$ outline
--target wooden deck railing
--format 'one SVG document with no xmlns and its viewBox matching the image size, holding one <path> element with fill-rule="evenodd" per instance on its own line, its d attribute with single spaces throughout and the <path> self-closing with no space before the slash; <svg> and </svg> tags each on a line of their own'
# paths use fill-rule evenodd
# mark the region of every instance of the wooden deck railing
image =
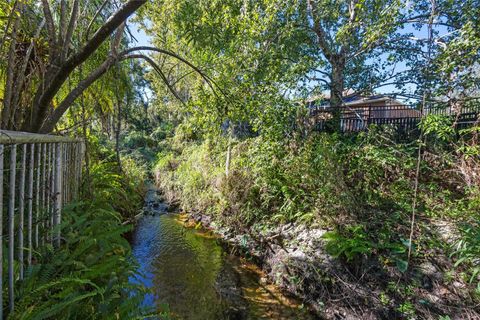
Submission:
<svg viewBox="0 0 480 320">
<path fill-rule="evenodd" d="M 4 257 L 3 248 L 6 244 L 8 253 L 0 262 L 0 280 L 2 287 L 0 294 L 0 301 L 4 307 L 3 290 L 3 282 L 8 288 L 8 308 L 10 313 L 14 311 L 15 281 L 24 279 L 26 268 L 33 263 L 32 254 L 35 249 L 47 243 L 58 246 L 61 240 L 60 229 L 56 227 L 61 223 L 61 211 L 63 206 L 78 197 L 81 179 L 84 148 L 82 140 L 50 135 L 44 135 L 0 130 L 0 257 Z M 4 281 L 3 268 L 7 263 L 7 281 Z M 0 320 L 3 319 L 3 306 L 0 310 Z"/>
<path fill-rule="evenodd" d="M 342 132 L 357 132 L 365 130 L 372 124 L 379 125 L 393 125 L 399 130 L 403 132 L 413 131 L 417 129 L 421 118 L 421 112 L 406 105 L 394 105 L 390 106 L 341 107 L 336 109 L 319 107 L 310 109 L 310 114 L 315 124 L 314 127 L 316 131 L 323 131 L 327 129 L 329 121 L 332 119 L 335 113 L 340 116 L 340 123 L 339 130 Z M 433 108 L 425 110 L 424 115 L 432 114 L 452 117 L 457 128 L 465 128 L 479 120 L 480 108 L 476 107 L 470 107 L 464 108 L 459 112 L 454 110 Z"/>
</svg>

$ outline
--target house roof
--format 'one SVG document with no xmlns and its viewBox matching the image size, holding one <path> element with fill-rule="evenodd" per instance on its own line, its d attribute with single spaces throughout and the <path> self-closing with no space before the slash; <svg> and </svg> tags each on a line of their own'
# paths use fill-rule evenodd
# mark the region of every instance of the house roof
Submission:
<svg viewBox="0 0 480 320">
<path fill-rule="evenodd" d="M 402 103 L 391 96 L 381 94 L 369 96 L 363 96 L 359 94 L 355 93 L 348 95 L 343 98 L 343 105 L 346 106 L 364 105 L 367 104 L 380 102 L 385 101 L 390 101 L 394 105 L 404 105 Z M 319 106 L 326 108 L 328 108 L 330 104 L 329 101 L 329 97 L 321 96 L 317 96 L 306 101 L 310 107 Z M 315 103 L 318 101 L 322 101 L 319 105 Z"/>
</svg>

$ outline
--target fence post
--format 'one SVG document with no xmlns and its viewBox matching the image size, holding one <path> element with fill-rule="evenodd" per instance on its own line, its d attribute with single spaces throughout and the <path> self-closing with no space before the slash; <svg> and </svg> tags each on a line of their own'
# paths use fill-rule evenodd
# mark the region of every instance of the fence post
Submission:
<svg viewBox="0 0 480 320">
<path fill-rule="evenodd" d="M 61 233 L 60 228 L 61 217 L 62 197 L 62 174 L 63 176 L 62 163 L 63 158 L 62 149 L 63 151 L 62 143 L 57 143 L 55 146 L 55 166 L 54 189 L 54 199 L 53 224 L 56 229 L 57 227 L 55 241 L 57 247 L 60 246 L 61 241 L 60 240 Z"/>
<path fill-rule="evenodd" d="M 49 241 L 53 246 L 54 240 L 54 213 L 55 209 L 54 205 L 55 183 L 55 158 L 54 160 L 55 152 L 55 143 L 50 143 L 49 172 L 49 178 L 48 182 L 49 186 L 49 199 L 48 203 L 49 205 L 48 216 L 50 235 Z"/>
<path fill-rule="evenodd" d="M 23 280 L 23 263 L 24 265 L 23 256 L 23 229 L 25 222 L 25 177 L 27 158 L 27 146 L 25 143 L 21 145 L 22 155 L 20 162 L 20 174 L 18 186 L 19 191 L 18 192 L 18 257 L 20 276 L 20 280 Z"/>
<path fill-rule="evenodd" d="M 13 144 L 11 147 L 10 160 L 10 164 L 9 168 L 10 172 L 9 183 L 9 190 L 8 225 L 9 234 L 8 261 L 8 282 L 9 304 L 9 309 L 11 314 L 14 310 L 14 220 L 15 202 L 16 168 L 16 157 L 17 145 Z"/>
<path fill-rule="evenodd" d="M 45 142 L 42 147 L 42 164 L 43 162 L 42 169 L 42 177 L 41 181 L 42 185 L 41 191 L 42 189 L 42 205 L 41 216 L 39 221 L 41 221 L 41 226 L 42 238 L 41 236 L 42 241 L 42 245 L 43 245 L 45 241 L 46 225 L 45 214 L 48 206 L 47 205 L 48 201 L 47 196 L 47 190 L 48 186 L 47 182 L 48 180 L 46 167 L 48 162 L 47 160 L 48 154 L 47 149 L 47 145 Z"/>
<path fill-rule="evenodd" d="M 28 187 L 28 217 L 27 232 L 28 250 L 28 254 L 27 261 L 29 266 L 31 265 L 32 259 L 33 242 L 32 239 L 33 211 L 33 196 L 34 174 L 34 163 L 35 143 L 30 144 L 29 164 L 28 168 L 29 172 Z"/>
<path fill-rule="evenodd" d="M 25 196 L 25 189 L 26 167 L 26 161 L 27 145 L 22 143 L 21 148 L 21 155 L 19 185 L 19 195 L 18 202 L 19 200 L 18 223 L 18 249 L 19 271 L 19 276 L 20 280 L 23 280 L 24 270 L 24 224 L 25 202 L 24 200 Z"/>
<path fill-rule="evenodd" d="M 40 207 L 40 191 L 41 169 L 41 153 L 42 145 L 44 144 L 39 144 L 37 147 L 37 152 L 36 150 L 37 158 L 37 167 L 36 178 L 35 207 L 35 245 L 36 249 L 39 245 L 39 239 Z"/>
</svg>

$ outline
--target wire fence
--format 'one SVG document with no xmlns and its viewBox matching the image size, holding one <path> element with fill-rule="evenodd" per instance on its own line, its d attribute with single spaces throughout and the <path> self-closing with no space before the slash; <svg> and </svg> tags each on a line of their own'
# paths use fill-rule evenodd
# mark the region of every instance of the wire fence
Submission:
<svg viewBox="0 0 480 320">
<path fill-rule="evenodd" d="M 0 298 L 2 305 L 0 309 L 0 320 L 3 319 L 4 309 L 8 307 L 9 313 L 14 312 L 15 291 L 15 282 L 24 279 L 28 267 L 35 263 L 33 255 L 34 250 L 48 243 L 54 246 L 59 246 L 61 242 L 60 225 L 62 217 L 61 212 L 64 205 L 78 198 L 79 194 L 83 160 L 85 147 L 82 140 L 57 136 L 0 130 L 0 258 L 0 280 L 2 287 Z M 3 300 L 4 291 L 8 296 L 8 302 Z M 3 253 L 4 247 L 7 252 Z"/>
</svg>

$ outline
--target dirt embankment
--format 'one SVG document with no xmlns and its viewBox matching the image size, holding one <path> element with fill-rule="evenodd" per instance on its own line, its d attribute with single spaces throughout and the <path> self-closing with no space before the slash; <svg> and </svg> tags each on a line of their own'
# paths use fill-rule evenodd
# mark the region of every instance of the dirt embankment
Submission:
<svg viewBox="0 0 480 320">
<path fill-rule="evenodd" d="M 281 224 L 259 232 L 223 226 L 209 216 L 198 213 L 189 213 L 191 219 L 216 232 L 232 252 L 250 259 L 263 268 L 269 280 L 282 288 L 285 292 L 300 298 L 321 318 L 326 319 L 440 319 L 480 319 L 480 312 L 469 297 L 465 283 L 461 281 L 446 281 L 444 274 L 449 260 L 441 256 L 432 257 L 431 261 L 420 261 L 407 273 L 401 273 L 394 267 L 381 266 L 374 256 L 369 258 L 365 257 L 352 263 L 346 263 L 326 253 L 324 234 L 328 231 L 320 228 L 308 228 L 301 224 Z"/>
</svg>

